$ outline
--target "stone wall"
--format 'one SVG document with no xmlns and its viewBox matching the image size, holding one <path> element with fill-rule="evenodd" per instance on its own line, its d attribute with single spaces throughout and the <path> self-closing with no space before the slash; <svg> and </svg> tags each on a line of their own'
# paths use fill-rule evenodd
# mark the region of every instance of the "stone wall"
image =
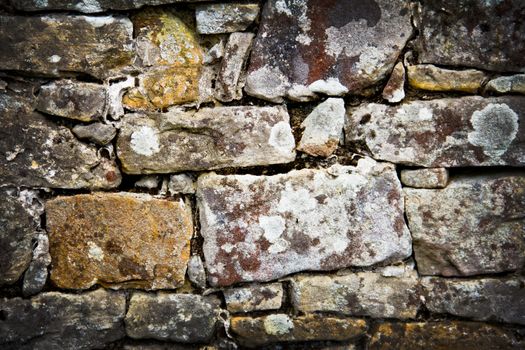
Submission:
<svg viewBox="0 0 525 350">
<path fill-rule="evenodd" d="M 371 0 L 275 0 L 257 1 L 107 0 L 0 0 L 0 349 L 234 349 L 238 348 L 299 349 L 525 349 L 525 68 L 525 2 L 518 0 Z"/>
</svg>

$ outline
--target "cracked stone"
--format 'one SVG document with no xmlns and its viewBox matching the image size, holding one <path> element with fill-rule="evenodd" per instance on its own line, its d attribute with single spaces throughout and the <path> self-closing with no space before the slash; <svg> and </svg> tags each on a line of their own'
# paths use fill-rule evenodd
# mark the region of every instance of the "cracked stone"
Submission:
<svg viewBox="0 0 525 350">
<path fill-rule="evenodd" d="M 231 330 L 235 337 L 242 345 L 250 347 L 258 347 L 264 345 L 281 342 L 314 341 L 347 341 L 365 335 L 368 327 L 365 320 L 359 319 L 318 315 L 313 314 L 309 315 L 292 317 L 285 314 L 274 314 L 260 317 L 238 316 L 231 317 Z"/>
<path fill-rule="evenodd" d="M 177 202 L 158 199 L 145 194 L 117 193 L 96 193 L 66 197 L 58 197 L 46 203 L 46 214 L 52 260 L 51 279 L 57 287 L 72 289 L 87 289 L 97 283 L 112 288 L 120 288 L 171 289 L 183 285 L 188 260 L 190 256 L 190 242 L 193 232 L 193 225 L 190 205 L 181 200 Z"/>
<path fill-rule="evenodd" d="M 525 97 L 512 96 L 493 98 L 474 97 L 436 99 L 427 101 L 414 101 L 397 106 L 369 103 L 347 111 L 346 138 L 347 145 L 362 148 L 363 153 L 370 154 L 373 158 L 412 166 L 437 167 L 492 166 L 496 165 L 525 166 L 525 145 L 523 141 L 525 134 Z"/>
<path fill-rule="evenodd" d="M 213 336 L 218 325 L 218 318 L 220 311 L 220 301 L 215 297 L 204 297 L 199 295 L 185 294 L 175 294 L 161 293 L 157 294 L 135 293 L 131 297 L 129 309 L 125 318 L 126 332 L 129 337 L 136 339 L 153 339 L 186 343 L 202 343 L 209 342 Z"/>
<path fill-rule="evenodd" d="M 80 139 L 89 141 L 99 145 L 106 145 L 110 143 L 115 137 L 117 133 L 116 128 L 111 125 L 102 123 L 91 123 L 93 124 L 83 125 L 80 124 L 73 127 L 72 132 Z"/>
<path fill-rule="evenodd" d="M 258 15 L 260 8 L 258 3 L 224 3 L 222 4 L 210 4 L 198 5 L 196 8 L 197 31 L 202 34 L 216 34 L 238 32 L 244 31 L 254 22 Z"/>
<path fill-rule="evenodd" d="M 401 180 L 402 184 L 409 187 L 434 189 L 437 188 L 445 188 L 448 182 L 449 176 L 448 170 L 445 168 L 428 168 L 426 169 L 412 169 L 414 170 L 405 169 L 401 171 Z"/>
<path fill-rule="evenodd" d="M 234 288 L 227 289 L 223 291 L 228 311 L 232 313 L 241 313 L 265 310 L 277 310 L 281 308 L 283 299 L 283 287 L 281 283 L 271 283 L 273 284 L 257 285 L 252 285 L 244 287 Z"/>
<path fill-rule="evenodd" d="M 479 279 L 451 279 L 432 277 L 424 277 L 421 282 L 423 287 L 425 298 L 425 305 L 432 313 L 449 314 L 481 321 L 492 321 L 525 325 L 525 294 L 523 290 L 525 279 L 521 277 L 517 277 L 506 279 L 487 278 Z"/>
<path fill-rule="evenodd" d="M 381 0 L 366 2 L 355 0 L 335 0 L 318 7 L 317 0 L 303 0 L 292 2 L 273 0 L 267 2 L 262 11 L 261 22 L 251 55 L 245 91 L 249 95 L 278 103 L 283 101 L 284 96 L 297 100 L 310 100 L 314 91 L 334 96 L 339 96 L 348 92 L 354 94 L 363 92 L 367 88 L 383 80 L 393 68 L 398 57 L 412 33 L 409 4 L 400 0 L 391 1 Z"/>
<path fill-rule="evenodd" d="M 24 296 L 30 296 L 39 293 L 43 288 L 46 283 L 48 275 L 48 267 L 51 262 L 51 257 L 49 253 L 49 242 L 47 234 L 40 233 L 37 237 L 36 246 L 33 250 L 33 255 L 32 260 L 24 275 L 23 284 L 23 292 Z"/>
<path fill-rule="evenodd" d="M 402 62 L 398 62 L 395 66 L 392 72 L 388 81 L 383 90 L 382 95 L 383 99 L 384 99 L 391 103 L 397 103 L 403 100 L 405 96 L 404 86 L 405 82 L 405 70 L 404 66 Z"/>
<path fill-rule="evenodd" d="M 493 92 L 501 94 L 512 93 L 516 93 L 525 94 L 525 74 L 518 74 L 516 75 L 508 76 L 504 76 L 493 79 L 488 82 L 486 86 L 486 91 Z"/>
<path fill-rule="evenodd" d="M 127 115 L 123 122 L 117 141 L 117 152 L 124 172 L 131 174 L 150 173 L 170 173 L 190 170 L 194 171 L 216 169 L 230 167 L 243 167 L 287 163 L 295 159 L 295 143 L 289 123 L 289 116 L 286 108 L 281 106 L 269 107 L 260 107 L 241 106 L 231 107 L 202 108 L 197 111 L 173 110 L 167 113 L 133 114 Z"/>
<path fill-rule="evenodd" d="M 230 175 L 225 176 L 210 174 L 201 176 L 198 181 L 197 192 L 202 236 L 204 240 L 203 248 L 208 274 L 208 280 L 212 286 L 227 286 L 238 282 L 269 281 L 296 272 L 308 270 L 328 271 L 351 266 L 367 266 L 386 261 L 400 261 L 411 255 L 411 238 L 403 218 L 403 201 L 400 184 L 393 165 L 386 163 L 378 163 L 368 157 L 360 160 L 356 167 L 336 165 L 324 170 L 302 169 L 274 176 Z"/>
<path fill-rule="evenodd" d="M 494 1 L 470 0 L 445 0 L 437 2 L 427 0 L 422 2 L 420 10 L 415 17 L 415 22 L 420 32 L 416 39 L 416 47 L 419 63 L 427 63 L 452 66 L 465 66 L 489 70 L 502 71 L 523 71 L 525 67 L 525 35 L 521 21 L 525 16 L 525 4 L 522 0 Z"/>
<path fill-rule="evenodd" d="M 456 91 L 470 93 L 475 93 L 480 90 L 487 77 L 482 71 L 472 69 L 460 70 L 456 70 L 440 68 L 430 64 L 418 65 L 408 66 L 408 82 L 411 87 L 416 89 L 432 91 Z"/>
<path fill-rule="evenodd" d="M 133 58 L 132 45 L 133 26 L 130 20 L 124 17 L 116 16 L 108 16 L 96 17 L 53 14 L 39 17 L 7 16 L 0 16 L 0 66 L 1 70 L 13 70 L 48 76 L 57 76 L 63 73 L 85 73 L 99 79 L 107 78 L 120 74 L 125 68 L 130 66 Z"/>
<path fill-rule="evenodd" d="M 37 349 L 86 349 L 103 348 L 113 342 L 125 336 L 123 323 L 126 307 L 126 297 L 124 293 L 109 291 L 100 289 L 82 294 L 67 294 L 56 292 L 43 293 L 30 299 L 15 298 L 11 299 L 0 299 L 0 308 L 2 312 L 2 319 L 0 323 L 0 344 L 3 349 L 20 349 L 24 350 Z"/>
<path fill-rule="evenodd" d="M 292 303 L 295 309 L 300 312 L 335 312 L 350 316 L 369 316 L 375 318 L 397 318 L 402 319 L 415 318 L 419 307 L 421 303 L 419 299 L 419 283 L 416 272 L 412 269 L 405 272 L 399 276 L 386 277 L 384 273 L 370 272 L 362 272 L 331 276 L 330 275 L 304 276 L 300 275 L 291 279 L 292 293 Z"/>
<path fill-rule="evenodd" d="M 328 98 L 327 100 L 319 104 L 306 118 L 301 125 L 304 129 L 302 137 L 298 145 L 297 150 L 315 156 L 327 157 L 334 153 L 343 137 L 343 130 L 345 118 L 345 111 L 344 100 L 340 98 Z"/>
<path fill-rule="evenodd" d="M 193 255 L 189 260 L 188 265 L 188 277 L 191 282 L 198 287 L 204 289 L 206 286 L 206 272 L 201 258 L 197 255 Z"/>
<path fill-rule="evenodd" d="M 523 236 L 525 220 L 525 177 L 522 173 L 510 174 L 504 175 L 492 175 L 454 178 L 444 189 L 426 190 L 405 188 L 406 213 L 413 240 L 414 251 L 419 272 L 424 275 L 467 276 L 516 270 L 525 265 L 525 237 Z"/>
</svg>

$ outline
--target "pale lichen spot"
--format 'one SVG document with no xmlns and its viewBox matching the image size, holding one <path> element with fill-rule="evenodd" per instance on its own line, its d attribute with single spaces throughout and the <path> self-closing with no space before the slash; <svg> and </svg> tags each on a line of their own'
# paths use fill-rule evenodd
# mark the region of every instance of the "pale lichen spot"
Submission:
<svg viewBox="0 0 525 350">
<path fill-rule="evenodd" d="M 58 63 L 61 59 L 61 57 L 57 55 L 53 55 L 49 57 L 48 60 L 51 63 Z"/>
<path fill-rule="evenodd" d="M 281 121 L 273 126 L 270 132 L 270 136 L 268 141 L 269 145 L 270 145 L 276 149 L 281 153 L 286 154 L 290 154 L 293 150 L 295 146 L 295 140 L 292 133 L 291 128 L 289 124 L 283 121 Z"/>
<path fill-rule="evenodd" d="M 92 258 L 98 261 L 102 261 L 104 257 L 104 253 L 102 249 L 97 245 L 93 242 L 88 242 L 88 255 Z"/>
<path fill-rule="evenodd" d="M 294 327 L 293 322 L 290 317 L 284 314 L 277 314 L 273 315 L 270 315 L 265 318 L 263 323 L 265 332 L 271 335 L 281 335 L 289 333 Z"/>
<path fill-rule="evenodd" d="M 159 139 L 156 130 L 148 126 L 143 126 L 136 131 L 131 134 L 131 147 L 135 153 L 146 156 L 150 156 L 160 151 Z"/>
</svg>

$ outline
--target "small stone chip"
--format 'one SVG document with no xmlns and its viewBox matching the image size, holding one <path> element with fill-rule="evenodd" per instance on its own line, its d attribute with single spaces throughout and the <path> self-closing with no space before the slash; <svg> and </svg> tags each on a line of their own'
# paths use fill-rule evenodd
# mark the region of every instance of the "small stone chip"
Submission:
<svg viewBox="0 0 525 350">
<path fill-rule="evenodd" d="M 395 66 L 387 83 L 382 92 L 382 97 L 386 100 L 391 103 L 397 103 L 403 100 L 405 96 L 404 86 L 405 82 L 405 70 L 404 66 L 402 62 L 398 62 Z"/>
<path fill-rule="evenodd" d="M 106 124 L 102 123 L 94 123 L 87 125 L 76 125 L 72 130 L 75 135 L 80 139 L 83 139 L 95 143 L 99 145 L 106 145 L 110 143 L 115 137 L 117 133 L 116 128 L 111 125 Z"/>
<path fill-rule="evenodd" d="M 246 287 L 234 288 L 224 290 L 224 294 L 228 311 L 233 313 L 246 312 L 265 310 L 276 310 L 281 307 L 283 298 L 283 288 L 281 283 L 272 283 L 274 284 L 256 285 L 251 285 Z"/>
<path fill-rule="evenodd" d="M 401 171 L 401 181 L 405 186 L 419 188 L 427 188 L 431 189 L 438 188 L 442 188 L 446 187 L 449 178 L 449 174 L 447 168 L 430 168 L 426 169 L 417 169 L 411 170 L 405 169 Z"/>
<path fill-rule="evenodd" d="M 461 92 L 474 93 L 478 92 L 488 77 L 481 71 L 472 69 L 462 70 L 455 70 L 440 68 L 429 64 L 427 65 L 420 65 L 408 66 L 408 81 L 410 86 L 416 89 L 432 91 L 457 91 Z"/>
</svg>

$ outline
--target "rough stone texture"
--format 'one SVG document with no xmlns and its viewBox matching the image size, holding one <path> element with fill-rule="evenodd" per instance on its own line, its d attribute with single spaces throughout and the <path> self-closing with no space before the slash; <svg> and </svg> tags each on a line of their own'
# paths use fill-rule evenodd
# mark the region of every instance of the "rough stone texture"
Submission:
<svg viewBox="0 0 525 350">
<path fill-rule="evenodd" d="M 296 311 L 305 312 L 337 312 L 345 315 L 360 316 L 368 316 L 378 318 L 398 318 L 402 319 L 415 318 L 420 303 L 417 273 L 412 269 L 399 276 L 386 277 L 376 272 L 361 272 L 338 276 L 323 275 L 311 276 L 304 275 L 295 277 L 291 280 L 292 286 L 292 303 Z"/>
<path fill-rule="evenodd" d="M 343 130 L 345 118 L 345 111 L 344 100 L 340 98 L 329 98 L 317 106 L 306 118 L 301 125 L 304 129 L 302 137 L 298 145 L 297 150 L 315 156 L 327 157 L 334 153 L 337 148 L 339 143 L 343 138 Z"/>
<path fill-rule="evenodd" d="M 525 74 L 518 74 L 511 76 L 505 76 L 496 78 L 489 81 L 486 86 L 486 90 L 490 92 L 494 92 L 502 94 L 509 93 L 516 93 L 525 94 Z"/>
<path fill-rule="evenodd" d="M 64 188 L 112 188 L 118 186 L 121 180 L 120 172 L 113 160 L 109 160 L 98 155 L 95 147 L 86 145 L 77 140 L 68 128 L 60 126 L 37 112 L 33 112 L 33 105 L 22 95 L 26 93 L 19 89 L 15 84 L 13 92 L 0 92 L 0 114 L 2 118 L 2 127 L 0 131 L 0 176 L 3 185 Z"/>
<path fill-rule="evenodd" d="M 405 95 L 404 87 L 405 81 L 405 70 L 404 66 L 402 62 L 398 62 L 395 66 L 387 83 L 383 90 L 382 95 L 383 99 L 384 99 L 391 103 L 397 103 L 404 99 Z"/>
<path fill-rule="evenodd" d="M 188 262 L 188 277 L 191 282 L 195 285 L 200 288 L 206 288 L 206 274 L 202 260 L 199 255 L 192 255 Z"/>
<path fill-rule="evenodd" d="M 43 288 L 47 280 L 48 274 L 48 267 L 51 262 L 51 257 L 49 253 L 49 242 L 47 234 L 40 233 L 37 237 L 36 242 L 36 246 L 33 250 L 33 256 L 30 264 L 24 275 L 23 284 L 23 292 L 24 296 L 30 296 L 39 293 Z"/>
<path fill-rule="evenodd" d="M 416 17 L 416 24 L 420 31 L 416 42 L 419 63 L 431 63 L 443 65 L 467 66 L 498 71 L 525 71 L 525 38 L 521 21 L 525 14 L 525 5 L 521 0 L 495 1 L 469 0 L 446 0 L 438 2 L 430 0 L 424 0 Z"/>
<path fill-rule="evenodd" d="M 289 123 L 289 117 L 285 107 L 256 107 L 243 106 L 239 107 L 227 107 L 203 108 L 197 111 L 174 110 L 164 114 L 139 114 L 127 115 L 123 122 L 117 141 L 117 151 L 124 171 L 131 174 L 146 173 L 166 173 L 193 170 L 200 170 L 286 163 L 295 160 L 295 143 Z"/>
<path fill-rule="evenodd" d="M 171 194 L 181 193 L 186 194 L 191 194 L 195 193 L 195 184 L 194 179 L 191 175 L 185 174 L 178 174 L 170 176 L 169 184 L 168 185 L 168 189 Z"/>
<path fill-rule="evenodd" d="M 244 85 L 244 79 L 241 75 L 249 55 L 254 35 L 253 33 L 231 33 L 226 45 L 224 57 L 217 78 L 215 95 L 217 99 L 223 102 L 229 102 L 243 98 L 242 97 L 242 88 Z"/>
<path fill-rule="evenodd" d="M 87 125 L 77 125 L 71 130 L 78 138 L 82 140 L 86 140 L 100 145 L 108 145 L 115 137 L 118 131 L 112 125 L 100 123 L 94 123 Z"/>
<path fill-rule="evenodd" d="M 162 293 L 156 294 L 134 293 L 131 298 L 128 312 L 125 319 L 126 332 L 129 337 L 137 339 L 146 338 L 185 343 L 200 343 L 207 342 L 214 336 L 220 309 L 220 301 L 214 297 L 203 297 L 198 295 L 184 294 L 168 294 Z"/>
<path fill-rule="evenodd" d="M 36 103 L 36 109 L 45 113 L 62 117 L 88 122 L 101 119 L 105 116 L 107 93 L 105 86 L 91 83 L 78 82 L 70 80 L 59 80 L 40 87 L 40 91 Z"/>
<path fill-rule="evenodd" d="M 491 166 L 495 165 L 525 166 L 525 98 L 516 96 L 494 98 L 468 97 L 439 99 L 427 101 L 415 101 L 398 106 L 390 106 L 372 103 L 363 105 L 355 109 L 347 111 L 346 138 L 347 144 L 361 147 L 363 152 L 371 154 L 374 158 L 402 164 L 429 167 Z"/>
<path fill-rule="evenodd" d="M 408 66 L 407 70 L 408 76 L 408 82 L 411 87 L 417 89 L 433 91 L 457 91 L 469 93 L 476 93 L 481 87 L 488 77 L 481 71 L 472 69 L 460 70 L 456 70 L 440 68 L 429 64 L 427 65 L 420 65 Z"/>
<path fill-rule="evenodd" d="M 2 310 L 2 319 L 0 323 L 0 346 L 5 350 L 16 349 L 38 350 L 55 349 L 86 349 L 102 348 L 106 345 L 123 337 L 124 333 L 123 321 L 126 305 L 125 294 L 98 289 L 94 291 L 76 295 L 53 292 L 44 293 L 30 299 L 15 298 L 11 299 L 0 299 L 0 310 Z"/>
<path fill-rule="evenodd" d="M 249 347 L 254 347 L 279 342 L 324 340 L 345 341 L 356 338 L 365 334 L 367 329 L 367 324 L 365 320 L 349 318 L 344 318 L 320 315 L 310 315 L 291 317 L 285 314 L 273 314 L 260 317 L 238 316 L 231 317 L 231 330 L 240 343 Z"/>
<path fill-rule="evenodd" d="M 425 190 L 405 188 L 406 214 L 413 239 L 414 250 L 419 272 L 425 275 L 466 276 L 507 271 L 521 268 L 525 262 L 525 238 L 523 234 L 525 225 L 525 176 L 521 174 L 511 174 L 507 175 L 499 175 L 457 178 L 452 180 L 444 190 Z"/>
<path fill-rule="evenodd" d="M 524 331 L 511 329 L 473 322 L 448 321 L 442 322 L 386 323 L 380 324 L 375 330 L 368 346 L 368 350 L 388 350 L 392 349 L 419 350 L 425 349 L 444 350 L 456 349 L 461 350 L 472 349 L 496 350 L 507 349 L 519 349 L 525 346 L 523 339 Z"/>
<path fill-rule="evenodd" d="M 108 115 L 114 120 L 118 120 L 125 114 L 123 104 L 122 102 L 124 94 L 131 88 L 135 87 L 135 81 L 134 77 L 128 77 L 119 80 L 110 84 L 108 88 Z"/>
<path fill-rule="evenodd" d="M 100 79 L 110 77 L 117 74 L 130 64 L 133 56 L 131 44 L 133 28 L 128 18 L 110 16 L 96 17 L 61 15 L 56 14 L 37 17 L 7 16 L 0 16 L 0 69 L 21 71 L 43 75 L 54 76 L 64 73 L 86 73 Z"/>
<path fill-rule="evenodd" d="M 202 34 L 218 34 L 244 31 L 254 22 L 258 15 L 260 8 L 258 3 L 223 3 L 221 4 L 210 4 L 200 5 L 196 7 L 196 11 L 197 31 Z"/>
<path fill-rule="evenodd" d="M 191 208 L 182 201 L 178 202 L 156 199 L 147 195 L 124 193 L 98 193 L 89 195 L 79 195 L 68 197 L 59 197 L 46 203 L 46 214 L 52 260 L 51 280 L 60 288 L 85 289 L 97 283 L 114 288 L 124 287 L 154 289 L 175 288 L 183 284 L 190 252 L 190 242 L 193 232 Z"/>
<path fill-rule="evenodd" d="M 319 6 L 316 0 L 303 0 L 292 2 L 287 2 L 280 0 L 272 0 L 267 2 L 263 10 L 260 26 L 251 57 L 245 91 L 250 95 L 275 102 L 281 102 L 284 96 L 297 100 L 310 99 L 313 91 L 333 95 L 340 95 L 347 92 L 356 93 L 382 80 L 392 69 L 398 56 L 412 32 L 410 18 L 409 3 L 400 0 L 364 2 L 357 0 L 335 0 Z"/>
<path fill-rule="evenodd" d="M 422 284 L 426 300 L 425 305 L 431 312 L 444 314 L 445 313 L 477 320 L 504 322 L 508 323 L 525 324 L 525 294 L 524 290 L 525 280 L 522 276 L 509 279 L 498 279 L 492 278 L 465 280 L 430 277 L 422 278 Z"/>
<path fill-rule="evenodd" d="M 10 0 L 12 4 L 16 9 L 26 11 L 55 10 L 66 10 L 77 11 L 85 13 L 96 13 L 108 10 L 122 10 L 135 9 L 147 5 L 151 6 L 184 2 L 193 2 L 206 1 L 204 0 L 72 0 L 47 0 L 43 1 L 27 0 Z"/>
<path fill-rule="evenodd" d="M 38 226 L 40 222 L 38 217 L 27 205 L 31 205 L 32 199 L 28 203 L 25 199 L 31 199 L 33 194 L 29 191 L 25 190 L 19 193 L 14 189 L 0 188 L 0 285 L 15 283 L 29 266 L 32 256 L 32 240 L 36 235 Z"/>
<path fill-rule="evenodd" d="M 204 250 L 209 282 L 215 286 L 224 286 L 246 281 L 268 281 L 296 272 L 307 270 L 332 270 L 349 266 L 366 266 L 381 262 L 402 260 L 411 254 L 411 239 L 403 218 L 403 201 L 400 184 L 392 165 L 367 158 L 360 160 L 357 167 L 336 165 L 326 170 L 315 170 L 307 169 L 292 171 L 287 174 L 268 176 L 234 175 L 229 176 L 209 175 L 201 176 L 198 181 L 197 192 L 202 235 L 204 239 Z"/>
<path fill-rule="evenodd" d="M 234 313 L 247 312 L 265 310 L 277 310 L 281 308 L 283 297 L 283 288 L 281 283 L 272 283 L 274 284 L 256 285 L 252 285 L 244 287 L 228 289 L 224 290 L 224 295 L 228 311 Z"/>
<path fill-rule="evenodd" d="M 447 168 L 428 168 L 426 169 L 417 169 L 411 170 L 405 169 L 401 171 L 401 180 L 402 184 L 409 187 L 434 189 L 437 188 L 443 188 L 447 186 L 449 178 L 449 174 Z"/>
</svg>

